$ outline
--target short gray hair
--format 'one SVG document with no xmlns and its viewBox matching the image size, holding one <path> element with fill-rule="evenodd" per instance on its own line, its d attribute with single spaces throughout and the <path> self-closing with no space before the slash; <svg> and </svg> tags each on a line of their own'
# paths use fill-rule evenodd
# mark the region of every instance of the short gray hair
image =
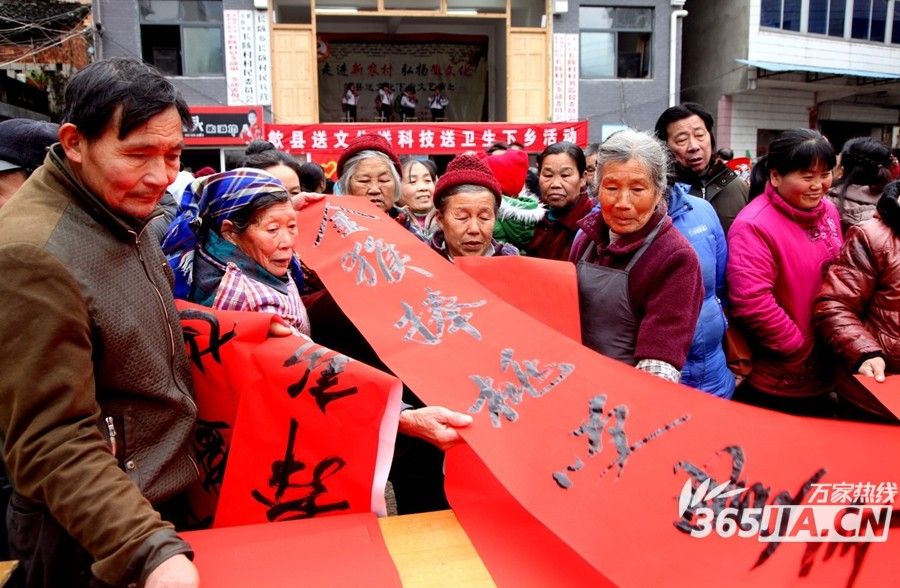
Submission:
<svg viewBox="0 0 900 588">
<path fill-rule="evenodd" d="M 344 165 L 344 171 L 338 181 L 339 190 L 342 195 L 350 195 L 350 181 L 360 163 L 365 159 L 376 158 L 381 159 L 387 167 L 391 175 L 394 185 L 393 205 L 399 198 L 401 190 L 401 181 L 400 176 L 392 160 L 385 154 L 379 151 L 373 150 L 364 150 L 354 155 L 347 160 Z"/>
<path fill-rule="evenodd" d="M 650 177 L 651 183 L 657 190 L 660 195 L 664 197 L 667 190 L 667 179 L 670 162 L 668 149 L 660 140 L 648 133 L 626 128 L 611 135 L 600 146 L 597 152 L 597 168 L 595 182 L 599 185 L 602 180 L 605 165 L 609 163 L 625 163 L 632 160 L 636 161 L 646 169 Z"/>
</svg>

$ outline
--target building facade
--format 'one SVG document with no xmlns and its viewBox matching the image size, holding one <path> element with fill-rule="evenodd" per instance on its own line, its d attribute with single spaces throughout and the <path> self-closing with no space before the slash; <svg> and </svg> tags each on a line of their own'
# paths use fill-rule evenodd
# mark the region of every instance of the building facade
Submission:
<svg viewBox="0 0 900 588">
<path fill-rule="evenodd" d="M 782 130 L 797 127 L 819 128 L 839 148 L 853 136 L 871 136 L 900 148 L 900 3 L 896 0 L 732 0 L 725 2 L 688 1 L 685 7 L 690 14 L 684 20 L 682 98 L 699 102 L 717 115 L 718 145 L 732 148 L 736 154 L 754 157 L 764 154 L 770 141 Z"/>
<path fill-rule="evenodd" d="M 577 118 L 588 119 L 591 141 L 600 141 L 624 125 L 640 129 L 652 129 L 659 114 L 676 101 L 680 90 L 681 21 L 685 14 L 682 9 L 684 0 L 616 0 L 581 2 L 558 0 L 553 4 L 558 13 L 554 16 L 553 32 L 556 42 L 562 36 L 577 35 L 579 48 L 577 89 L 578 94 Z M 558 62 L 560 43 L 554 44 L 554 58 Z"/>
</svg>

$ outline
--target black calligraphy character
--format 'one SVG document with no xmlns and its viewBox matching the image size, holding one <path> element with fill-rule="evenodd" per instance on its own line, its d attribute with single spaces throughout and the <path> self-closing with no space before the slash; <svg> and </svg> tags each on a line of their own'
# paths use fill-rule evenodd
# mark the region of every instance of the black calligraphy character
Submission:
<svg viewBox="0 0 900 588">
<path fill-rule="evenodd" d="M 338 374 L 342 373 L 346 364 L 351 360 L 343 355 L 336 355 L 325 369 L 320 374 L 315 385 L 310 389 L 310 393 L 315 399 L 317 404 L 322 412 L 326 413 L 326 408 L 329 403 L 344 397 L 352 395 L 357 393 L 357 388 L 354 386 L 331 392 L 328 391 L 338 383 Z"/>
<path fill-rule="evenodd" d="M 229 425 L 223 422 L 198 419 L 194 434 L 195 449 L 201 476 L 200 482 L 204 490 L 218 494 L 223 480 L 228 455 L 224 438 L 222 431 L 229 429 Z"/>
<path fill-rule="evenodd" d="M 284 459 L 273 462 L 271 469 L 272 475 L 268 482 L 268 486 L 275 489 L 274 500 L 268 498 L 259 491 L 254 489 L 251 494 L 255 500 L 268 507 L 266 515 L 269 522 L 312 518 L 322 513 L 350 508 L 349 502 L 345 500 L 320 505 L 316 500 L 328 490 L 323 481 L 338 473 L 347 464 L 342 458 L 335 456 L 327 457 L 317 464 L 313 471 L 311 482 L 291 483 L 291 476 L 307 468 L 306 464 L 294 458 L 294 449 L 299 422 L 291 417 L 288 438 Z M 281 500 L 289 489 L 300 489 L 309 488 L 308 494 L 299 498 L 285 501 Z"/>
<path fill-rule="evenodd" d="M 220 326 L 216 314 L 195 309 L 186 309 L 179 312 L 179 316 L 182 321 L 189 320 L 201 320 L 209 325 L 208 345 L 206 349 L 201 350 L 196 339 L 202 334 L 195 328 L 187 325 L 182 328 L 184 339 L 190 349 L 190 359 L 198 369 L 203 372 L 202 356 L 209 354 L 216 363 L 221 363 L 220 350 L 225 344 L 236 336 L 236 325 L 228 332 L 220 335 Z"/>
<path fill-rule="evenodd" d="M 336 354 L 330 361 L 328 365 L 320 374 L 315 383 L 309 390 L 320 409 L 324 414 L 329 403 L 344 397 L 354 394 L 358 391 L 355 386 L 331 392 L 329 390 L 338 383 L 337 376 L 344 371 L 346 366 L 351 360 L 346 355 Z M 307 366 L 299 381 L 289 386 L 287 390 L 289 396 L 296 399 L 307 387 L 311 373 L 321 362 L 322 358 L 331 351 L 312 342 L 306 342 L 289 358 L 284 363 L 285 368 L 298 364 L 302 360 L 307 361 Z M 316 349 L 304 358 L 306 352 L 314 348 Z"/>
</svg>

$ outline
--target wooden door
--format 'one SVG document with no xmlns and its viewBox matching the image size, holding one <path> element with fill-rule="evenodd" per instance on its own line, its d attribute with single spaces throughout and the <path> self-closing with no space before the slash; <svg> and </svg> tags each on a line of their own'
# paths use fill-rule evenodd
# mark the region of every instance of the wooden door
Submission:
<svg viewBox="0 0 900 588">
<path fill-rule="evenodd" d="M 508 72 L 507 101 L 507 121 L 515 123 L 547 122 L 548 118 L 548 107 L 550 86 L 548 76 L 548 39 L 546 31 L 522 30 L 509 31 L 507 68 Z"/>
<path fill-rule="evenodd" d="M 274 123 L 279 124 L 309 124 L 318 122 L 317 81 L 315 36 L 311 29 L 277 27 L 272 30 L 273 97 Z"/>
</svg>

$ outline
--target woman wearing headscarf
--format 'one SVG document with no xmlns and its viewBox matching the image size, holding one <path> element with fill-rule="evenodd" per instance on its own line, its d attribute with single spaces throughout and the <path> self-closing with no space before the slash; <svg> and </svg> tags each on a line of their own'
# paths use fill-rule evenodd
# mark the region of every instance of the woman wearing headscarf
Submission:
<svg viewBox="0 0 900 588">
<path fill-rule="evenodd" d="M 699 262 L 691 246 L 675 228 L 668 215 L 664 197 L 667 186 L 668 156 L 664 145 L 652 136 L 627 128 L 610 136 L 598 149 L 597 166 L 599 206 L 578 223 L 581 228 L 572 246 L 570 260 L 576 263 L 583 343 L 598 352 L 670 381 L 679 382 L 696 327 L 704 292 Z"/>
<path fill-rule="evenodd" d="M 269 173 L 248 168 L 240 168 L 195 180 L 185 191 L 185 207 L 172 223 L 162 244 L 163 250 L 168 254 L 176 276 L 176 292 L 197 303 L 219 309 L 268 312 L 282 317 L 295 332 L 310 335 L 309 319 L 299 293 L 297 281 L 302 279 L 299 264 L 293 251 L 293 243 L 297 233 L 296 214 L 285 186 Z"/>
<path fill-rule="evenodd" d="M 518 249 L 507 243 L 500 243 L 493 238 L 494 226 L 501 199 L 501 187 L 481 158 L 474 154 L 462 154 L 452 160 L 438 182 L 434 192 L 435 222 L 438 227 L 430 242 L 433 249 L 451 261 L 454 257 L 476 256 L 518 255 Z"/>
</svg>

